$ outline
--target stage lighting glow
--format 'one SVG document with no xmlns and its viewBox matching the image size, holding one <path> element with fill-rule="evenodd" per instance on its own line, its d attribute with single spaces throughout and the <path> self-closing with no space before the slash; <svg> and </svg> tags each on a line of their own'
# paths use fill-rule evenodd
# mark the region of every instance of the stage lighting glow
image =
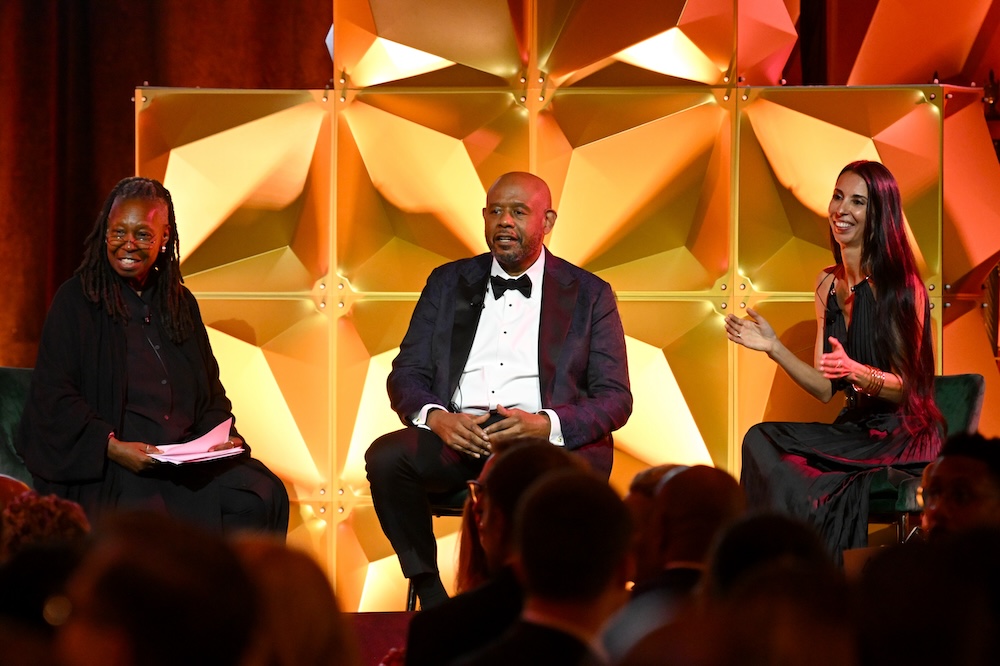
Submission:
<svg viewBox="0 0 1000 666">
<path fill-rule="evenodd" d="M 350 73 L 353 84 L 362 87 L 377 85 L 392 81 L 411 77 L 443 69 L 456 64 L 451 61 L 439 57 L 383 38 L 377 38 Z"/>
<path fill-rule="evenodd" d="M 675 27 L 663 33 L 641 42 L 618 53 L 615 58 L 625 63 L 667 75 L 708 84 L 717 83 L 723 72 L 680 29 Z"/>
</svg>

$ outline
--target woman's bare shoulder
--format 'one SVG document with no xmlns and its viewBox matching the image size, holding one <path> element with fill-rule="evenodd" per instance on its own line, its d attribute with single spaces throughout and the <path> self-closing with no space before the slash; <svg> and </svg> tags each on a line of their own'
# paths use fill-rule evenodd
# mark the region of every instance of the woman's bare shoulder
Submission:
<svg viewBox="0 0 1000 666">
<path fill-rule="evenodd" d="M 839 271 L 839 266 L 835 264 L 822 269 L 817 276 L 815 285 L 818 292 L 821 287 L 826 286 L 828 288 L 833 282 Z"/>
</svg>

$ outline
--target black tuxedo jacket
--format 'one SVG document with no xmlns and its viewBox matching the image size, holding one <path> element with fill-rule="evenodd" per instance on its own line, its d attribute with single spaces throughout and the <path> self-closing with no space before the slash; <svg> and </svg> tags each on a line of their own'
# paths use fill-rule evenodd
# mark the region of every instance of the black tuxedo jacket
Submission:
<svg viewBox="0 0 1000 666">
<path fill-rule="evenodd" d="M 552 255 L 546 248 L 539 331 L 538 364 L 542 408 L 554 409 L 560 420 L 565 446 L 585 456 L 595 468 L 610 474 L 613 451 L 612 432 L 625 424 L 632 410 L 632 398 L 629 386 L 623 329 L 610 285 L 596 276 Z M 489 253 L 445 264 L 432 272 L 419 299 L 387 382 L 391 405 L 405 424 L 426 404 L 448 405 L 457 387 L 470 352 L 481 312 L 493 257 Z"/>
</svg>

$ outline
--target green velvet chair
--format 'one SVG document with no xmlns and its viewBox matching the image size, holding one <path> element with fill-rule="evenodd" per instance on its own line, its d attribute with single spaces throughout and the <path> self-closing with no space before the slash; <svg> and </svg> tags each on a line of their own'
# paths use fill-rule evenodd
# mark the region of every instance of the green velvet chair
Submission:
<svg viewBox="0 0 1000 666">
<path fill-rule="evenodd" d="M 911 526 L 915 518 L 918 525 L 921 509 L 917 501 L 917 492 L 922 479 L 888 468 L 880 471 L 873 479 L 869 497 L 869 523 L 895 525 L 897 541 L 903 541 L 911 531 Z M 985 380 L 981 374 L 937 375 L 934 382 L 935 400 L 946 421 L 946 437 L 961 433 L 973 433 L 977 431 L 985 390 Z"/>
<path fill-rule="evenodd" d="M 30 486 L 32 482 L 31 476 L 22 460 L 14 448 L 14 439 L 29 391 L 32 369 L 26 368 L 0 367 L 0 473 L 21 480 Z"/>
</svg>

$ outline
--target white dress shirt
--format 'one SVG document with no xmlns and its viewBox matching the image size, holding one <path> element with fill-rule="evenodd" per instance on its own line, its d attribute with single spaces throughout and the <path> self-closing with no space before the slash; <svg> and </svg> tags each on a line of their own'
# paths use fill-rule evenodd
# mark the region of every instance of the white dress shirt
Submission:
<svg viewBox="0 0 1000 666">
<path fill-rule="evenodd" d="M 470 353 L 452 401 L 460 412 L 479 415 L 495 410 L 500 405 L 533 413 L 545 412 L 550 420 L 550 443 L 563 445 L 560 420 L 555 412 L 542 407 L 538 371 L 538 345 L 545 252 L 524 272 L 531 280 L 531 295 L 527 298 L 517 290 L 506 290 L 500 298 L 495 298 L 489 284 Z M 413 420 L 414 425 L 426 427 L 426 415 L 432 409 L 445 407 L 431 404 L 423 407 Z M 512 279 L 493 258 L 491 276 Z"/>
</svg>

